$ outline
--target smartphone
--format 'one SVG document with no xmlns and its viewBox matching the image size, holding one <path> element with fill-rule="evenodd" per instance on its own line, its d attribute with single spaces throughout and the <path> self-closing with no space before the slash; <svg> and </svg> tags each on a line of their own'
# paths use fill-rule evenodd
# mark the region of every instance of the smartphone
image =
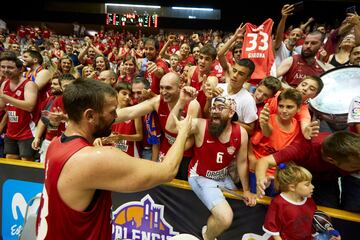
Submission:
<svg viewBox="0 0 360 240">
<path fill-rule="evenodd" d="M 304 1 L 299 1 L 301 2 L 297 2 L 293 4 L 294 10 L 294 12 L 299 12 L 304 10 Z"/>
<path fill-rule="evenodd" d="M 350 7 L 349 6 L 346 10 L 346 13 L 356 13 L 356 6 L 355 5 Z"/>
</svg>

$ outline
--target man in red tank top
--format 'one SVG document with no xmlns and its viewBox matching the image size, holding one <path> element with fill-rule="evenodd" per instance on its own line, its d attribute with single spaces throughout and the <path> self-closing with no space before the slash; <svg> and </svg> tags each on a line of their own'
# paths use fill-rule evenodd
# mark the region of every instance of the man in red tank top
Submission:
<svg viewBox="0 0 360 240">
<path fill-rule="evenodd" d="M 192 188 L 195 193 L 211 212 L 206 225 L 202 230 L 203 239 L 208 240 L 213 240 L 227 229 L 229 228 L 232 222 L 233 213 L 220 188 L 235 189 L 236 187 L 231 178 L 228 169 L 234 159 L 236 159 L 237 169 L 241 181 L 244 194 L 244 201 L 246 205 L 253 206 L 257 203 L 255 195 L 250 193 L 248 178 L 247 147 L 248 143 L 248 138 L 246 130 L 239 125 L 241 124 L 232 123 L 233 117 L 237 117 L 235 110 L 235 101 L 231 99 L 223 97 L 215 97 L 211 109 L 210 119 L 197 118 L 192 120 L 192 125 L 190 133 L 194 135 L 195 140 L 194 155 L 189 165 L 189 182 Z M 187 103 L 194 97 L 193 92 L 196 92 L 190 87 L 184 87 L 181 92 L 179 100 L 171 112 L 174 116 L 178 116 L 181 111 Z M 175 117 L 169 117 L 167 123 L 166 128 L 176 132 L 176 121 Z"/>
<path fill-rule="evenodd" d="M 307 76 L 320 76 L 324 71 L 322 67 L 318 63 L 315 57 L 322 45 L 323 39 L 322 33 L 315 31 L 307 35 L 304 43 L 302 47 L 301 54 L 292 56 L 283 60 L 277 69 L 277 77 L 283 77 L 282 82 L 283 88 L 289 88 L 289 86 L 294 87 L 298 85 L 301 81 L 301 80 Z"/>
<path fill-rule="evenodd" d="M 23 53 L 23 57 L 24 65 L 29 68 L 28 72 L 24 73 L 24 75 L 28 80 L 32 81 L 37 85 L 39 92 L 36 106 L 33 112 L 34 117 L 33 118 L 36 124 L 40 118 L 41 103 L 49 97 L 50 88 L 51 84 L 51 79 L 53 74 L 48 70 L 42 68 L 43 58 L 41 54 L 38 51 L 28 50 Z"/>
<path fill-rule="evenodd" d="M 178 123 L 180 130 L 176 140 L 162 163 L 156 163 L 128 156 L 119 149 L 111 147 L 95 147 L 91 145 L 96 138 L 108 136 L 111 132 L 111 126 L 117 116 L 116 112 L 117 106 L 117 92 L 107 84 L 94 80 L 77 79 L 72 84 L 68 85 L 63 95 L 64 106 L 69 118 L 67 129 L 61 137 L 53 140 L 49 146 L 45 162 L 45 181 L 37 221 L 37 239 L 112 239 L 111 198 L 111 191 L 126 192 L 133 192 L 152 188 L 157 185 L 172 180 L 178 169 L 190 127 L 190 117 Z"/>
<path fill-rule="evenodd" d="M 35 125 L 33 121 L 31 113 L 35 107 L 38 91 L 36 85 L 22 76 L 21 72 L 22 68 L 22 63 L 13 52 L 3 52 L 0 57 L 0 62 L 1 70 L 6 79 L 1 85 L 0 94 L 0 110 L 5 109 L 7 112 L 8 118 L 7 129 L 5 139 L 5 146 L 4 151 L 6 155 L 6 158 L 19 159 L 33 161 L 34 151 L 31 147 L 34 135 Z"/>
</svg>

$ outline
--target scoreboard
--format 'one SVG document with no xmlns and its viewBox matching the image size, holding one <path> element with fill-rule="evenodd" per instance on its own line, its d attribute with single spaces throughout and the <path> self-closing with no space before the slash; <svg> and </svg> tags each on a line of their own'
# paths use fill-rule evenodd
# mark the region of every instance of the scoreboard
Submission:
<svg viewBox="0 0 360 240">
<path fill-rule="evenodd" d="M 107 13 L 106 18 L 106 25 L 123 26 L 127 26 L 146 27 L 150 27 L 157 28 L 158 26 L 158 16 L 156 15 L 140 15 L 132 13 L 119 14 L 113 13 Z"/>
</svg>

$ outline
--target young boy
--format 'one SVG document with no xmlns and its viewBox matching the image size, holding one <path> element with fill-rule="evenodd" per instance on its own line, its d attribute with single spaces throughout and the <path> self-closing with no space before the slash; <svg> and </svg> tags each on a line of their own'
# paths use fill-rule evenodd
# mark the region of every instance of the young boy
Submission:
<svg viewBox="0 0 360 240">
<path fill-rule="evenodd" d="M 256 180 L 254 172 L 257 160 L 262 157 L 269 155 L 285 147 L 292 142 L 300 130 L 300 126 L 295 116 L 299 112 L 302 102 L 302 95 L 298 90 L 292 89 L 288 89 L 279 94 L 278 101 L 277 113 L 271 114 L 267 103 L 260 114 L 259 119 L 260 128 L 255 132 L 251 138 L 251 142 L 252 146 L 249 151 L 250 186 L 252 192 L 256 193 Z M 273 169 L 268 169 L 268 175 L 272 176 L 274 173 Z M 269 195 L 274 195 L 275 193 L 271 187 L 269 190 Z"/>
</svg>

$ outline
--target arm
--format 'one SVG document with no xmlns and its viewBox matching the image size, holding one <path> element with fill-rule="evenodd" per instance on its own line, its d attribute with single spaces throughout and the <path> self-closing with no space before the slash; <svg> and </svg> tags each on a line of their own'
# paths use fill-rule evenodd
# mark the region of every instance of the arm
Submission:
<svg viewBox="0 0 360 240">
<path fill-rule="evenodd" d="M 293 5 L 289 5 L 287 4 L 283 6 L 281 12 L 282 16 L 278 26 L 277 28 L 276 35 L 274 42 L 274 49 L 276 50 L 280 47 L 281 43 L 283 40 L 285 28 L 286 20 L 288 16 L 293 14 L 292 12 L 294 8 Z"/>
<path fill-rule="evenodd" d="M 94 190 L 99 189 L 120 192 L 135 192 L 149 189 L 165 182 L 171 181 L 175 176 L 178 170 L 183 154 L 185 144 L 190 126 L 191 118 L 189 117 L 179 123 L 179 132 L 175 142 L 169 150 L 161 163 L 155 163 L 151 161 L 146 161 L 129 156 L 120 150 L 113 147 L 86 147 L 81 150 L 72 156 L 65 165 L 58 182 L 58 188 L 63 200 L 71 206 L 81 208 L 78 204 L 81 204 L 81 197 L 90 195 L 89 190 L 92 194 Z M 84 166 L 81 169 L 75 166 Z M 89 161 L 89 156 L 92 156 L 91 161 Z M 67 180 L 72 178 L 72 182 Z"/>
<path fill-rule="evenodd" d="M 245 29 L 246 24 L 244 25 L 240 24 L 240 25 L 236 30 L 234 34 L 224 45 L 219 51 L 218 54 L 218 58 L 221 65 L 225 72 L 229 70 L 229 68 L 225 55 L 228 50 L 229 50 L 231 45 L 234 43 L 238 36 L 239 35 L 244 32 L 244 27 Z"/>
<path fill-rule="evenodd" d="M 38 89 L 35 83 L 33 82 L 29 82 L 25 85 L 24 92 L 24 100 L 19 100 L 2 93 L 0 94 L 0 98 L 1 98 L 3 102 L 8 103 L 16 107 L 29 112 L 33 112 L 32 111 L 36 104 L 37 98 Z"/>
<path fill-rule="evenodd" d="M 172 42 L 173 42 L 176 37 L 175 35 L 170 35 L 169 34 L 168 39 L 161 50 L 159 54 L 160 56 L 161 57 L 167 59 L 171 58 L 170 57 L 167 53 L 168 48 Z"/>
<path fill-rule="evenodd" d="M 270 114 L 270 110 L 268 105 L 267 102 L 264 106 L 264 107 L 260 114 L 259 121 L 262 132 L 262 134 L 266 137 L 270 137 L 272 133 L 272 127 L 270 123 L 269 122 Z"/>
<path fill-rule="evenodd" d="M 119 109 L 117 109 L 117 115 L 116 122 L 122 122 L 133 119 L 138 118 L 144 115 L 153 111 L 157 111 L 160 103 L 160 95 L 157 95 L 157 96 L 140 103 L 133 106 Z"/>
<path fill-rule="evenodd" d="M 256 121 L 255 121 L 251 123 L 241 123 L 240 121 L 240 125 L 246 130 L 249 135 L 252 135 L 254 130 Z"/>
<path fill-rule="evenodd" d="M 44 69 L 39 72 L 39 73 L 36 77 L 35 82 L 38 87 L 39 91 L 40 90 L 44 87 L 45 87 L 47 83 L 51 80 L 52 76 L 51 72 L 49 70 L 45 69 Z"/>
<path fill-rule="evenodd" d="M 40 146 L 41 138 L 46 129 L 46 127 L 44 123 L 43 123 L 41 119 L 38 122 L 36 129 L 36 131 L 33 142 L 32 141 L 32 145 L 31 145 L 34 150 L 39 150 Z"/>
<path fill-rule="evenodd" d="M 246 205 L 253 206 L 257 205 L 256 204 L 256 197 L 254 194 L 250 193 L 249 181 L 248 170 L 247 151 L 248 143 L 248 136 L 246 130 L 241 127 L 240 126 L 241 138 L 241 145 L 236 158 L 238 175 L 239 175 L 242 186 L 242 187 L 246 201 Z"/>
<path fill-rule="evenodd" d="M 276 73 L 276 74 L 278 78 L 283 76 L 288 72 L 291 67 L 293 62 L 293 58 L 291 57 L 287 57 L 289 58 L 284 59 L 277 68 Z M 282 88 L 286 88 L 285 89 L 290 87 L 286 82 L 282 80 Z"/>
<path fill-rule="evenodd" d="M 89 47 L 90 49 L 90 44 L 88 43 L 86 43 L 86 47 L 79 53 L 78 59 L 80 63 L 84 64 L 85 62 L 85 55 L 87 54 Z"/>
<path fill-rule="evenodd" d="M 0 123 L 0 133 L 2 133 L 6 125 L 8 120 L 8 116 L 7 112 L 6 112 L 3 117 Z"/>
<path fill-rule="evenodd" d="M 300 28 L 303 32 L 305 30 L 308 25 L 314 21 L 314 18 L 312 17 L 310 17 L 306 23 L 300 25 Z"/>
<path fill-rule="evenodd" d="M 260 198 L 264 196 L 265 196 L 265 190 L 268 186 L 268 180 L 266 176 L 267 169 L 270 167 L 272 167 L 276 166 L 276 162 L 273 156 L 274 155 L 269 155 L 258 159 L 256 166 L 256 170 L 255 171 L 256 175 L 257 187 L 257 194 Z"/>
<path fill-rule="evenodd" d="M 136 141 L 142 141 L 143 139 L 143 130 L 141 118 L 137 118 L 134 120 L 136 132 L 135 134 L 116 134 L 115 132 L 113 136 L 105 137 L 106 141 L 115 142 L 120 141 L 118 140 Z"/>
<path fill-rule="evenodd" d="M 160 151 L 159 152 L 160 146 L 160 144 L 153 144 L 152 147 L 152 156 L 151 160 L 154 162 L 157 162 L 158 160 L 159 153 Z"/>
</svg>

